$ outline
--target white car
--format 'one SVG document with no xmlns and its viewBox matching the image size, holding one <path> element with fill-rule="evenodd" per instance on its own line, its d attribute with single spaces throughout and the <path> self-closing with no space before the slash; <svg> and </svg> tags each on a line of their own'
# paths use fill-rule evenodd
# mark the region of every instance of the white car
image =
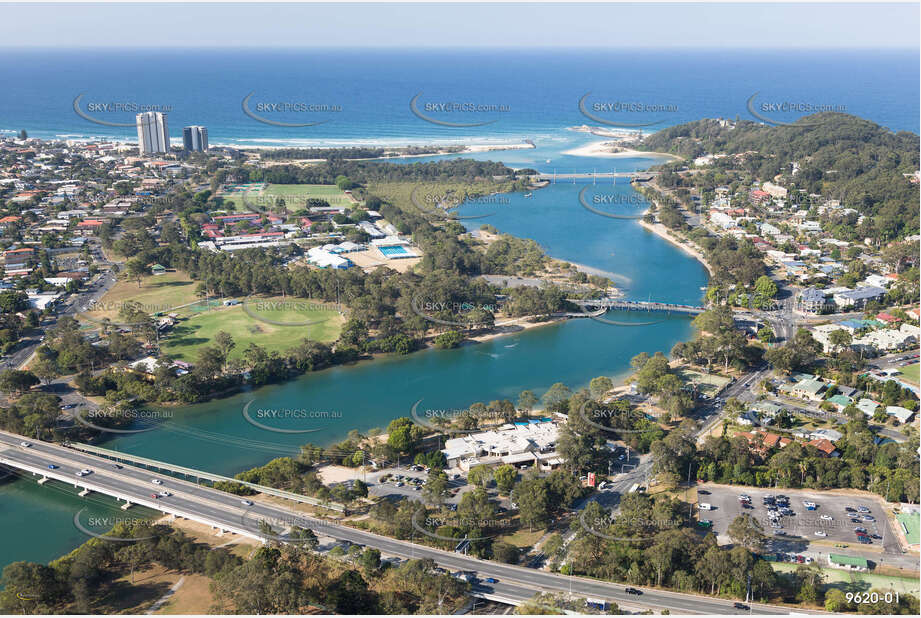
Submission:
<svg viewBox="0 0 921 618">
<path fill-rule="evenodd" d="M 32 446 L 33 445 L 29 442 L 25 441 L 21 441 L 20 444 L 21 447 L 27 448 Z"/>
<path fill-rule="evenodd" d="M 249 500 L 243 499 L 242 501 L 241 499 L 241 503 L 246 506 L 253 506 L 253 502 Z"/>
<path fill-rule="evenodd" d="M 824 514 L 820 516 L 820 519 L 828 521 L 832 521 L 835 519 L 831 516 L 826 514 Z"/>
<path fill-rule="evenodd" d="M 79 471 L 75 474 L 79 477 L 82 477 L 88 475 L 92 473 L 92 470 L 88 469 L 83 469 Z"/>
<path fill-rule="evenodd" d="M 828 536 L 827 535 L 827 533 L 823 531 L 815 531 L 815 536 L 824 537 Z"/>
<path fill-rule="evenodd" d="M 161 485 L 164 483 L 159 479 L 158 479 L 154 478 L 156 479 L 151 479 L 151 482 L 156 485 Z"/>
<path fill-rule="evenodd" d="M 159 494 L 162 497 L 168 497 L 172 496 L 171 492 L 164 490 L 162 491 L 160 491 Z"/>
<path fill-rule="evenodd" d="M 708 503 L 700 503 L 699 506 L 699 510 L 703 510 L 707 511 L 712 509 L 712 505 Z"/>
</svg>

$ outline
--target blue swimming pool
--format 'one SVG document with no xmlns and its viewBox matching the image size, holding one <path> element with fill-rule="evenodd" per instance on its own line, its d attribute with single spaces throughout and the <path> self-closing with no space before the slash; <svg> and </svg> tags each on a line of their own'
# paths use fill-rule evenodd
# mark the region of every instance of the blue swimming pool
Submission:
<svg viewBox="0 0 921 618">
<path fill-rule="evenodd" d="M 392 257 L 408 257 L 414 255 L 401 245 L 392 245 L 390 246 L 379 246 L 378 248 L 383 255 L 389 258 Z"/>
</svg>

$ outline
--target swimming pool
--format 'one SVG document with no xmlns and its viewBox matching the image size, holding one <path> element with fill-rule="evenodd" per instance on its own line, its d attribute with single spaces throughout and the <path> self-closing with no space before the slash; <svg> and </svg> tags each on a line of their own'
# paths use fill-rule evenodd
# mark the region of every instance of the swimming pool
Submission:
<svg viewBox="0 0 921 618">
<path fill-rule="evenodd" d="M 407 257 L 412 257 L 414 254 L 407 250 L 404 246 L 398 245 L 392 245 L 388 246 L 377 246 L 378 250 L 387 258 Z"/>
</svg>

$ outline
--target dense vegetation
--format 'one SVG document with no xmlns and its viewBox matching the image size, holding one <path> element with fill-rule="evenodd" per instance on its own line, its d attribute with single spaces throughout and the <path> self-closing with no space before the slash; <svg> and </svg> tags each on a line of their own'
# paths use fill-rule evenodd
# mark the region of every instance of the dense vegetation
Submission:
<svg viewBox="0 0 921 618">
<path fill-rule="evenodd" d="M 762 180 L 779 178 L 782 185 L 792 184 L 805 194 L 820 194 L 868 216 L 859 231 L 859 236 L 888 241 L 916 234 L 919 228 L 919 184 L 909 182 L 905 176 L 919 170 L 919 136 L 903 131 L 895 133 L 870 121 L 846 114 L 826 112 L 801 118 L 790 126 L 770 126 L 756 122 L 738 120 L 730 124 L 708 118 L 663 129 L 647 138 L 641 147 L 654 151 L 666 151 L 692 158 L 708 153 L 735 155 L 712 161 L 717 173 L 693 178 L 705 192 L 726 181 L 719 171 L 738 170 Z M 665 174 L 657 179 L 665 186 L 671 186 L 674 174 Z M 794 161 L 800 168 L 794 176 L 792 167 Z"/>
<path fill-rule="evenodd" d="M 354 547 L 347 552 L 338 547 L 327 558 L 316 553 L 316 535 L 302 530 L 304 542 L 284 546 L 273 543 L 255 550 L 249 558 L 241 559 L 225 548 L 213 548 L 193 542 L 189 537 L 166 526 L 137 525 L 118 524 L 113 530 L 113 536 L 140 539 L 136 541 L 115 542 L 93 539 L 49 565 L 18 561 L 4 568 L 0 582 L 0 612 L 12 614 L 74 614 L 117 613 L 129 609 L 110 605 L 120 598 L 136 598 L 124 589 L 134 587 L 134 574 L 157 564 L 176 572 L 202 574 L 211 578 L 212 613 L 269 614 L 303 614 L 318 609 L 327 613 L 350 614 L 433 614 L 453 610 L 465 598 L 466 584 L 450 576 L 437 573 L 431 560 L 413 560 L 396 567 L 382 561 L 379 550 Z M 118 579 L 130 574 L 131 583 Z"/>
</svg>

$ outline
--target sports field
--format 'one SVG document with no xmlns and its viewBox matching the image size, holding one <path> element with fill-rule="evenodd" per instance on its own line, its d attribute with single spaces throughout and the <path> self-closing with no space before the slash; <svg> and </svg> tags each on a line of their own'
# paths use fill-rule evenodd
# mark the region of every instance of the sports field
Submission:
<svg viewBox="0 0 921 618">
<path fill-rule="evenodd" d="M 270 184 L 262 190 L 256 188 L 243 191 L 221 194 L 228 206 L 232 203 L 234 208 L 239 211 L 252 210 L 257 207 L 265 208 L 275 203 L 276 198 L 281 198 L 285 200 L 286 207 L 290 210 L 296 210 L 304 207 L 308 199 L 322 199 L 326 201 L 332 206 L 350 206 L 354 203 L 344 192 L 334 185 L 300 184 Z M 250 208 L 246 208 L 243 197 L 250 204 Z"/>
<path fill-rule="evenodd" d="M 900 371 L 901 375 L 909 382 L 915 384 L 919 384 L 919 367 L 921 367 L 921 364 L 917 363 L 901 368 Z"/>
<path fill-rule="evenodd" d="M 917 579 L 902 578 L 884 575 L 879 575 L 863 572 L 829 568 L 822 564 L 822 572 L 825 577 L 825 584 L 826 590 L 838 588 L 845 592 L 850 591 L 866 591 L 872 589 L 886 590 L 891 589 L 900 593 L 918 595 L 919 591 L 919 584 Z M 790 573 L 796 571 L 797 565 L 789 563 L 780 563 L 774 562 L 770 564 L 776 572 Z"/>
<path fill-rule="evenodd" d="M 283 351 L 293 346 L 305 337 L 314 341 L 331 342 L 337 339 L 344 319 L 333 306 L 296 298 L 273 297 L 269 298 L 251 298 L 233 306 L 222 306 L 219 302 L 202 304 L 192 308 L 161 343 L 164 353 L 187 362 L 195 362 L 201 349 L 212 344 L 215 336 L 221 330 L 231 335 L 236 345 L 230 354 L 230 358 L 240 358 L 250 343 L 254 343 L 270 351 Z"/>
<path fill-rule="evenodd" d="M 693 383 L 697 385 L 701 393 L 712 396 L 730 383 L 731 379 L 721 376 L 711 374 L 709 375 L 686 368 L 681 367 L 675 373 L 686 383 Z"/>
</svg>

